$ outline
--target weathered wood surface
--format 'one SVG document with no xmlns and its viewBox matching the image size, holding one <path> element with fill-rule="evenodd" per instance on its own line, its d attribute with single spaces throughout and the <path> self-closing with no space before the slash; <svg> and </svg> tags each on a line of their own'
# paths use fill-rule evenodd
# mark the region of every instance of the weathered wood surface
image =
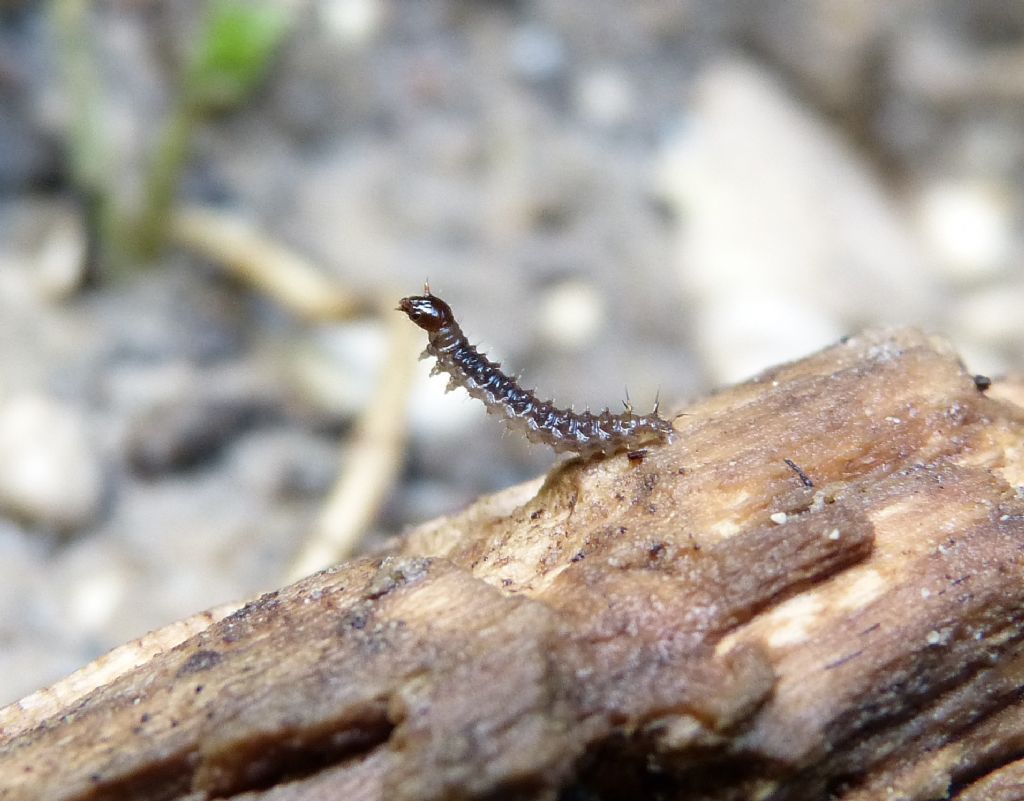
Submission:
<svg viewBox="0 0 1024 801">
<path fill-rule="evenodd" d="M 677 422 L 677 440 L 633 463 L 624 456 L 560 466 L 544 481 L 511 490 L 411 533 L 387 549 L 266 595 L 55 712 L 44 703 L 0 711 L 0 798 L 7 799 L 516 799 L 1004 799 L 1024 797 L 1024 628 L 1024 407 L 980 392 L 947 345 L 908 330 L 868 333 L 695 404 Z"/>
</svg>

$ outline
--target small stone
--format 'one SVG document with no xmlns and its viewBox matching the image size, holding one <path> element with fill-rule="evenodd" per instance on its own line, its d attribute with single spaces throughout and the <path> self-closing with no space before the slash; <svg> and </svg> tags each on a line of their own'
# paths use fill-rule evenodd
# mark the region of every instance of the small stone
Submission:
<svg viewBox="0 0 1024 801">
<path fill-rule="evenodd" d="M 312 333 L 288 354 L 289 376 L 294 389 L 304 401 L 316 409 L 343 419 L 354 417 L 369 404 L 374 402 L 374 394 L 381 366 L 386 361 L 388 344 L 386 331 L 379 322 L 352 321 L 340 326 L 324 326 Z"/>
<path fill-rule="evenodd" d="M 605 321 L 606 314 L 603 300 L 592 284 L 583 281 L 569 280 L 558 284 L 548 289 L 540 299 L 538 326 L 541 335 L 550 346 L 568 350 L 584 347 L 594 339 Z"/>
<path fill-rule="evenodd" d="M 103 631 L 117 612 L 126 590 L 127 580 L 126 572 L 121 566 L 108 564 L 93 572 L 81 576 L 77 576 L 68 589 L 67 608 L 68 617 L 79 630 L 98 633 Z"/>
<path fill-rule="evenodd" d="M 787 522 L 788 516 L 786 512 L 777 512 L 770 515 L 771 521 L 779 525 L 781 525 Z"/>
<path fill-rule="evenodd" d="M 64 531 L 78 529 L 93 521 L 99 513 L 103 490 L 103 472 L 100 458 L 87 437 L 84 424 L 78 412 L 71 407 L 40 395 L 22 395 L 0 404 L 0 463 L 5 467 L 0 472 L 0 508 L 16 518 Z"/>
<path fill-rule="evenodd" d="M 767 71 L 742 60 L 711 63 L 694 82 L 684 122 L 667 137 L 653 178 L 668 208 L 687 223 L 680 227 L 675 267 L 689 303 L 687 314 L 696 349 L 715 381 L 730 382 L 838 339 L 854 320 L 926 321 L 942 301 L 938 281 L 926 270 L 927 258 L 890 193 L 871 167 L 825 120 L 816 117 Z"/>
<path fill-rule="evenodd" d="M 567 57 L 564 44 L 558 35 L 551 29 L 540 25 L 526 24 L 514 31 L 510 43 L 510 60 L 514 72 L 526 80 L 537 82 L 548 80 L 557 76 L 564 69 Z"/>
<path fill-rule="evenodd" d="M 77 290 L 85 279 L 87 258 L 87 247 L 86 234 L 81 219 L 72 209 L 54 211 L 52 225 L 45 234 L 36 254 L 35 273 L 38 288 L 48 299 L 59 300 L 69 297 Z"/>
<path fill-rule="evenodd" d="M 577 104 L 583 117 L 594 124 L 607 127 L 618 125 L 628 120 L 634 112 L 634 91 L 625 74 L 613 68 L 602 68 L 583 76 L 577 89 Z"/>
<path fill-rule="evenodd" d="M 935 254 L 937 263 L 951 279 L 967 282 L 985 279 L 1007 268 L 1013 251 L 1013 219 L 1010 193 L 1004 187 L 973 182 L 944 181 L 926 188 L 918 199 L 918 223 L 926 242 Z"/>
<path fill-rule="evenodd" d="M 351 45 L 362 45 L 368 43 L 379 30 L 381 25 L 384 9 L 380 0 L 329 0 L 318 4 L 317 9 L 328 31 L 333 34 L 341 43 Z"/>
</svg>

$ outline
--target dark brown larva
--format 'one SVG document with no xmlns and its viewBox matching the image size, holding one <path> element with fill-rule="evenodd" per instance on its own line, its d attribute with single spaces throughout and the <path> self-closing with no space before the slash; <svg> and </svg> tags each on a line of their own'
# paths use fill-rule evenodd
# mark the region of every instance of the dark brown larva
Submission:
<svg viewBox="0 0 1024 801">
<path fill-rule="evenodd" d="M 573 452 L 585 457 L 601 453 L 608 454 L 623 450 L 638 450 L 642 445 L 672 440 L 674 432 L 672 423 L 658 416 L 657 404 L 650 415 L 636 415 L 627 403 L 624 414 L 614 414 L 606 409 L 598 414 L 580 413 L 557 408 L 549 401 L 540 401 L 533 391 L 525 390 L 467 341 L 448 304 L 425 288 L 425 295 L 403 298 L 397 308 L 428 333 L 428 344 L 423 354 L 437 359 L 431 374 L 446 372 L 450 376 L 448 390 L 462 386 L 472 396 L 482 401 L 489 412 L 503 415 L 508 429 L 522 431 L 530 441 L 549 445 L 558 452 Z"/>
</svg>

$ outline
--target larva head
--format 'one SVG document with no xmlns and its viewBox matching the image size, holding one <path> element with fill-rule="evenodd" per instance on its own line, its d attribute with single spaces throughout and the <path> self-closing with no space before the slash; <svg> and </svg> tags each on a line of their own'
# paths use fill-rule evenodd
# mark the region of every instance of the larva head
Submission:
<svg viewBox="0 0 1024 801">
<path fill-rule="evenodd" d="M 434 332 L 454 322 L 453 312 L 446 302 L 433 295 L 407 297 L 401 300 L 398 310 L 405 312 L 415 324 L 429 332 Z"/>
</svg>

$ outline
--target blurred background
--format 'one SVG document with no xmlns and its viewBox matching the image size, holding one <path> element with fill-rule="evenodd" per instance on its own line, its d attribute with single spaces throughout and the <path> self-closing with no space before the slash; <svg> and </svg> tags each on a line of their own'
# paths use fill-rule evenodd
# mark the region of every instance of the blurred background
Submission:
<svg viewBox="0 0 1024 801">
<path fill-rule="evenodd" d="M 207 607 L 248 597 L 549 468 L 554 456 L 511 436 L 461 391 L 449 395 L 416 359 L 424 338 L 393 306 L 425 281 L 453 305 L 471 339 L 561 404 L 617 407 L 626 387 L 644 411 L 658 393 L 668 407 L 874 324 L 914 324 L 950 337 L 974 373 L 1019 373 L 1024 362 L 1024 4 L 993 0 L 688 0 L 619 3 L 608 0 L 319 0 L 158 2 L 154 0 L 0 1 L 0 705 L 48 683 L 122 642 Z"/>
</svg>

